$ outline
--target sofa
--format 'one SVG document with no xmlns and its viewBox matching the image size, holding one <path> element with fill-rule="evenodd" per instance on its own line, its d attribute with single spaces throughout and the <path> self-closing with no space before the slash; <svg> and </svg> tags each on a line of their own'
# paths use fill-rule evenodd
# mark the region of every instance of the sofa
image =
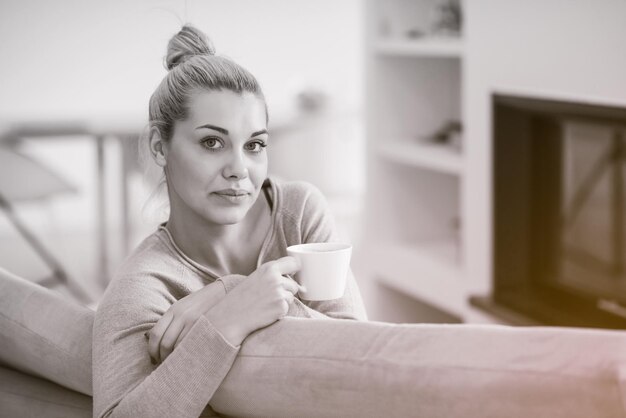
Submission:
<svg viewBox="0 0 626 418">
<path fill-rule="evenodd" d="M 215 411 L 228 416 L 300 417 L 525 417 L 609 418 L 625 416 L 626 333 L 617 331 L 539 327 L 512 327 L 497 325 L 473 325 L 393 324 L 374 322 L 286 318 L 250 335 L 243 344 L 233 367 L 210 402 Z M 55 293 L 0 269 L 0 417 L 87 417 L 92 416 L 91 337 L 94 312 Z M 313 340 L 321 331 L 326 335 L 324 341 Z"/>
</svg>

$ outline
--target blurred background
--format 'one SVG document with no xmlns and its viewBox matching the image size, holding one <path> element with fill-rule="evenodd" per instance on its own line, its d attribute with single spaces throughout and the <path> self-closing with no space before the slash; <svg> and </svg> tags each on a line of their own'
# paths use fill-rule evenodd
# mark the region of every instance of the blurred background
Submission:
<svg viewBox="0 0 626 418">
<path fill-rule="evenodd" d="M 188 21 L 208 33 L 220 54 L 229 56 L 255 74 L 264 88 L 270 110 L 272 145 L 269 151 L 270 173 L 283 177 L 308 180 L 323 190 L 339 216 L 346 220 L 341 226 L 345 235 L 356 236 L 355 227 L 364 191 L 364 141 L 362 123 L 363 68 L 362 5 L 358 0 L 326 3 L 270 1 L 149 1 L 64 1 L 54 4 L 44 1 L 7 1 L 0 6 L 1 54 L 5 57 L 0 79 L 0 126 L 5 134 L 2 146 L 32 159 L 57 175 L 66 188 L 51 183 L 49 196 L 23 196 L 13 203 L 15 214 L 75 281 L 84 286 L 93 299 L 128 252 L 164 219 L 163 199 L 151 197 L 156 179 L 147 177 L 137 161 L 137 138 L 146 126 L 148 99 L 166 73 L 163 61 L 168 40 Z M 0 266 L 29 278 L 38 279 L 49 276 L 50 268 L 3 215 L 0 219 Z M 36 173 L 31 169 L 22 171 L 9 160 L 0 167 L 0 175 L 23 191 L 49 179 L 50 172 Z M 47 193 L 34 189 L 34 195 Z"/>
<path fill-rule="evenodd" d="M 136 245 L 166 219 L 162 200 L 154 190 L 159 176 L 138 163 L 138 139 L 146 128 L 148 99 L 166 72 L 162 64 L 168 39 L 187 21 L 208 33 L 220 54 L 229 56 L 255 74 L 264 88 L 270 112 L 270 173 L 286 179 L 306 180 L 318 186 L 328 199 L 343 238 L 354 243 L 352 266 L 364 295 L 370 319 L 394 322 L 473 322 L 623 327 L 626 322 L 626 203 L 626 56 L 624 52 L 626 3 L 619 0 L 586 1 L 406 0 L 281 1 L 223 0 L 80 1 L 4 0 L 0 5 L 0 207 L 0 266 L 94 307 L 115 270 Z"/>
</svg>

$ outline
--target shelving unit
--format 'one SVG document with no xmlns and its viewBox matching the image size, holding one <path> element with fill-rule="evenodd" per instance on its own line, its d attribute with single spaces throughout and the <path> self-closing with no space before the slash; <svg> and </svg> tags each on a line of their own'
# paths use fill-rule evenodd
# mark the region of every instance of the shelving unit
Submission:
<svg viewBox="0 0 626 418">
<path fill-rule="evenodd" d="M 458 255 L 456 247 L 449 242 L 444 241 L 412 246 L 391 243 L 379 245 L 376 250 L 377 256 L 373 268 L 378 280 L 390 287 L 423 301 L 453 315 L 462 316 L 464 300 L 464 292 L 459 283 L 462 273 L 458 266 Z"/>
<path fill-rule="evenodd" d="M 375 52 L 381 55 L 395 56 L 420 57 L 441 57 L 460 58 L 463 51 L 463 45 L 460 39 L 452 38 L 431 38 L 412 40 L 392 39 L 378 40 L 374 47 Z"/>
<path fill-rule="evenodd" d="M 463 42 L 460 37 L 413 37 L 414 32 L 426 33 L 436 0 L 399 0 L 383 1 L 369 0 L 366 6 L 367 83 L 366 92 L 367 112 L 366 123 L 368 192 L 366 202 L 367 241 L 372 278 L 394 289 L 448 313 L 462 318 L 465 302 L 465 269 L 462 254 L 461 192 L 465 166 L 462 152 L 449 146 L 428 142 L 418 138 L 428 138 L 450 120 L 462 121 L 461 106 Z"/>
</svg>

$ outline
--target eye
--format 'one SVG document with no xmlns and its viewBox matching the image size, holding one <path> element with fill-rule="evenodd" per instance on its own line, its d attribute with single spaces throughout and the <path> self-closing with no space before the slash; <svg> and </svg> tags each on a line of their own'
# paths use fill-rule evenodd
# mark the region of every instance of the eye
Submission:
<svg viewBox="0 0 626 418">
<path fill-rule="evenodd" d="M 209 137 L 202 140 L 202 146 L 210 150 L 216 150 L 220 149 L 224 147 L 223 143 L 221 139 L 217 137 Z"/>
<path fill-rule="evenodd" d="M 264 148 L 268 145 L 263 141 L 258 140 L 256 141 L 252 141 L 248 143 L 245 145 L 245 149 L 252 152 L 257 153 L 261 152 L 263 148 Z"/>
</svg>

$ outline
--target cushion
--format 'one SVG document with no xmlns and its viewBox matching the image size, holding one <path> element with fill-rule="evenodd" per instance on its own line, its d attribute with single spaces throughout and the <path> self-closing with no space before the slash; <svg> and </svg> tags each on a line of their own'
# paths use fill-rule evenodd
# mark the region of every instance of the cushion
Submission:
<svg viewBox="0 0 626 418">
<path fill-rule="evenodd" d="M 622 332 L 582 329 L 547 328 L 519 328 L 491 325 L 443 325 L 413 324 L 395 325 L 384 323 L 288 318 L 251 335 L 246 340 L 233 367 L 211 401 L 212 406 L 217 412 L 239 416 L 360 417 L 364 416 L 477 417 L 538 417 L 555 418 L 624 417 L 624 367 L 626 363 L 626 334 Z"/>
</svg>

